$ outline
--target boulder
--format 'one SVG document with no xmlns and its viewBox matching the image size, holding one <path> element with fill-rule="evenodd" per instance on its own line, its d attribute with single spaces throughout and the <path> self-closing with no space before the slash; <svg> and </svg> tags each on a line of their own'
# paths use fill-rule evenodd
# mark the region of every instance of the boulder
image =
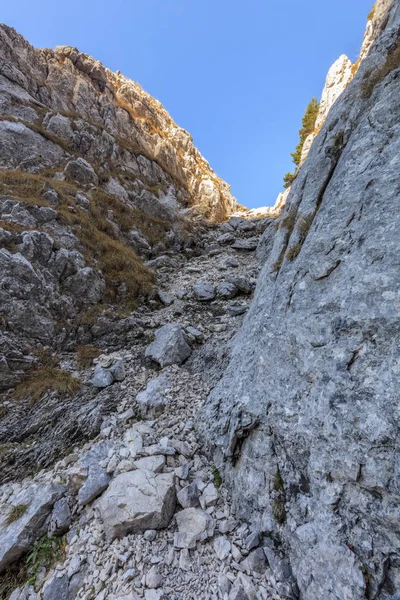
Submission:
<svg viewBox="0 0 400 600">
<path fill-rule="evenodd" d="M 167 473 L 157 474 L 151 471 L 142 470 L 119 474 L 111 483 L 108 489 L 97 502 L 97 507 L 104 524 L 107 539 L 112 540 L 133 533 L 143 532 L 150 529 L 161 529 L 167 527 L 173 515 L 176 503 L 175 478 L 174 473 Z"/>
<path fill-rule="evenodd" d="M 67 574 L 65 574 L 58 578 L 56 574 L 47 582 L 43 588 L 43 600 L 69 600 L 69 579 Z"/>
<path fill-rule="evenodd" d="M 147 348 L 145 352 L 145 356 L 156 362 L 162 367 L 168 366 L 174 364 L 180 364 L 186 360 L 191 354 L 191 349 L 188 343 L 188 338 L 182 326 L 176 323 L 170 323 L 163 326 L 155 332 L 155 339 Z"/>
<path fill-rule="evenodd" d="M 110 475 L 106 471 L 100 464 L 107 458 L 109 452 L 112 447 L 112 442 L 106 441 L 95 446 L 80 459 L 78 473 L 76 477 L 78 492 L 78 502 L 82 505 L 86 505 L 92 501 L 106 489 L 111 479 Z"/>
<path fill-rule="evenodd" d="M 91 380 L 92 385 L 98 388 L 103 388 L 107 387 L 116 381 L 123 381 L 125 377 L 125 370 L 122 358 L 118 357 L 119 356 L 114 357 L 103 355 L 98 358 L 98 362 L 95 368 L 93 376 Z"/>
<path fill-rule="evenodd" d="M 69 528 L 71 524 L 71 514 L 68 502 L 66 498 L 62 498 L 55 502 L 53 510 L 50 519 L 48 527 L 48 533 L 50 537 L 54 536 L 60 536 L 64 534 Z"/>
<path fill-rule="evenodd" d="M 63 284 L 64 290 L 72 294 L 79 303 L 89 303 L 93 304 L 97 302 L 101 299 L 105 289 L 105 281 L 90 267 L 84 267 L 75 274 L 64 280 Z"/>
<path fill-rule="evenodd" d="M 84 158 L 79 157 L 75 159 L 68 162 L 64 170 L 67 175 L 78 182 L 82 184 L 91 184 L 98 185 L 98 178 L 92 166 Z"/>
</svg>

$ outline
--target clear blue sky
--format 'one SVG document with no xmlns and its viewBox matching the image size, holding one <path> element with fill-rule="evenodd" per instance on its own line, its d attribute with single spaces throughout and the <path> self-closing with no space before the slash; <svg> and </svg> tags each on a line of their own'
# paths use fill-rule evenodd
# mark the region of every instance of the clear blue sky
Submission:
<svg viewBox="0 0 400 600">
<path fill-rule="evenodd" d="M 345 53 L 355 61 L 373 0 L 246 0 L 86 0 L 62 2 L 51 0 L 16 0 L 2 3 L 0 21 L 16 28 L 36 47 L 74 46 L 100 60 L 108 67 L 136 80 L 165 106 L 177 123 L 192 133 L 196 144 L 220 177 L 229 182 L 239 202 L 251 207 L 273 204 L 281 187 L 282 175 L 292 167 L 290 154 L 297 142 L 297 133 L 306 104 L 313 94 L 319 98 L 328 68 L 340 54 Z"/>
</svg>

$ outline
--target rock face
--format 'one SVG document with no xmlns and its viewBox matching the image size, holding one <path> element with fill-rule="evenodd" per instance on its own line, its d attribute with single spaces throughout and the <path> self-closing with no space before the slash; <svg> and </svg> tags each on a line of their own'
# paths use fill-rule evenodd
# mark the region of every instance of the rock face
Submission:
<svg viewBox="0 0 400 600">
<path fill-rule="evenodd" d="M 34 485 L 25 489 L 16 496 L 8 506 L 3 506 L 0 515 L 0 572 L 26 552 L 32 543 L 46 531 L 45 522 L 56 500 L 60 498 L 65 489 L 61 486 L 43 486 Z"/>
<path fill-rule="evenodd" d="M 398 435 L 400 420 L 398 407 L 400 350 L 399 343 L 399 230 L 398 159 L 400 151 L 399 68 L 389 60 L 399 46 L 400 4 L 393 2 L 368 56 L 361 63 L 357 75 L 334 104 L 292 188 L 258 282 L 254 301 L 235 342 L 232 358 L 225 375 L 211 395 L 197 424 L 203 439 L 208 441 L 216 465 L 230 483 L 238 515 L 250 517 L 260 530 L 280 536 L 304 600 L 326 600 L 374 598 L 395 598 L 400 588 L 399 463 Z M 378 2 L 376 8 L 380 15 L 385 2 Z"/>
<path fill-rule="evenodd" d="M 314 126 L 318 129 L 326 119 L 331 108 L 337 99 L 345 89 L 351 80 L 352 78 L 352 63 L 346 55 L 341 55 L 329 69 L 326 79 L 320 102 L 319 113 Z"/>
</svg>

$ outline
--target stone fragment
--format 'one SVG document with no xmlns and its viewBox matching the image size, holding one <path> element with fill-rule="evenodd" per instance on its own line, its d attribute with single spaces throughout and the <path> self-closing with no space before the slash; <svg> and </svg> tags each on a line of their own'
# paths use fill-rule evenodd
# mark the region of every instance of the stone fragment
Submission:
<svg viewBox="0 0 400 600">
<path fill-rule="evenodd" d="M 83 485 L 79 488 L 78 495 L 78 501 L 80 505 L 85 505 L 91 502 L 105 490 L 111 479 L 110 475 L 100 466 L 100 462 L 106 459 L 109 451 L 112 445 L 108 440 L 95 446 L 80 459 L 79 466 L 82 474 L 86 472 L 86 476 L 83 476 Z"/>
<path fill-rule="evenodd" d="M 232 532 L 237 526 L 237 522 L 234 518 L 230 518 L 220 522 L 218 526 L 220 533 L 224 534 Z"/>
<path fill-rule="evenodd" d="M 223 235 L 218 236 L 216 240 L 220 245 L 224 245 L 231 244 L 235 241 L 235 238 L 233 234 L 228 232 L 226 233 L 221 234 Z"/>
<path fill-rule="evenodd" d="M 222 561 L 226 559 L 230 552 L 231 548 L 231 544 L 228 539 L 224 536 L 219 536 L 214 540 L 213 545 L 216 556 Z"/>
<path fill-rule="evenodd" d="M 188 549 L 182 549 L 180 553 L 179 560 L 179 568 L 184 571 L 189 572 L 191 568 L 191 564 L 190 557 Z"/>
<path fill-rule="evenodd" d="M 243 305 L 239 305 L 235 304 L 237 305 L 232 305 L 228 306 L 228 312 L 233 316 L 239 316 L 245 314 L 248 310 L 248 306 Z"/>
<path fill-rule="evenodd" d="M 218 577 L 218 586 L 220 590 L 222 595 L 229 595 L 230 591 L 232 587 L 232 584 L 224 573 L 220 573 Z"/>
<path fill-rule="evenodd" d="M 125 377 L 125 371 L 123 361 L 120 357 L 106 357 L 102 356 L 97 360 L 99 361 L 95 368 L 94 374 L 91 381 L 93 386 L 99 388 L 104 388 L 109 386 L 115 381 L 122 381 Z"/>
<path fill-rule="evenodd" d="M 235 284 L 231 282 L 225 281 L 217 285 L 216 290 L 217 296 L 224 299 L 231 299 L 235 297 L 238 293 L 238 289 Z"/>
<path fill-rule="evenodd" d="M 155 540 L 157 534 L 156 530 L 146 530 L 144 533 L 144 537 L 146 540 L 151 542 Z"/>
<path fill-rule="evenodd" d="M 258 532 L 253 532 L 246 537 L 245 541 L 245 545 L 248 551 L 250 551 L 255 548 L 259 546 L 260 542 L 260 537 Z"/>
<path fill-rule="evenodd" d="M 177 548 L 184 548 L 188 549 L 195 548 L 197 541 L 205 541 L 214 535 L 215 521 L 206 513 L 196 508 L 189 508 L 177 513 L 176 518 L 179 531 L 174 535 L 174 546 Z"/>
<path fill-rule="evenodd" d="M 206 506 L 213 506 L 217 504 L 218 498 L 219 496 L 218 491 L 215 486 L 214 483 L 210 482 L 206 487 L 203 492 L 203 498 Z"/>
<path fill-rule="evenodd" d="M 162 367 L 174 364 L 180 364 L 186 360 L 191 354 L 191 349 L 189 345 L 187 336 L 182 326 L 176 323 L 168 323 L 155 332 L 155 339 L 147 348 L 145 352 L 145 356 L 156 362 Z"/>
<path fill-rule="evenodd" d="M 257 248 L 258 242 L 258 238 L 254 237 L 255 238 L 240 239 L 236 240 L 232 246 L 233 249 L 244 251 L 255 251 Z"/>
<path fill-rule="evenodd" d="M 157 291 L 158 296 L 160 300 L 165 306 L 169 306 L 174 302 L 174 298 L 168 293 L 165 290 L 159 289 Z"/>
<path fill-rule="evenodd" d="M 184 508 L 195 507 L 199 505 L 199 500 L 201 494 L 195 482 L 192 483 L 183 488 L 178 492 L 177 497 L 179 504 Z"/>
<path fill-rule="evenodd" d="M 174 474 L 170 473 L 156 474 L 152 471 L 142 470 L 119 474 L 111 483 L 108 489 L 99 499 L 97 505 L 99 512 L 104 524 L 107 539 L 111 540 L 123 537 L 128 534 L 142 532 L 149 529 L 161 529 L 168 525 L 174 511 L 176 500 Z"/>
<path fill-rule="evenodd" d="M 163 579 L 160 573 L 158 568 L 155 566 L 153 566 L 146 575 L 146 585 L 148 588 L 155 589 L 162 587 L 163 583 Z"/>
<path fill-rule="evenodd" d="M 262 548 L 258 548 L 252 551 L 246 558 L 244 562 L 244 566 L 249 573 L 254 572 L 261 574 L 264 573 L 267 566 L 266 556 Z"/>
<path fill-rule="evenodd" d="M 185 464 L 175 469 L 175 473 L 178 478 L 183 480 L 187 480 L 189 475 L 189 467 L 188 463 L 185 463 Z"/>
<path fill-rule="evenodd" d="M 195 298 L 200 301 L 205 302 L 214 300 L 215 296 L 215 286 L 211 283 L 207 282 L 203 282 L 197 284 L 193 286 L 193 294 Z"/>
<path fill-rule="evenodd" d="M 50 519 L 48 528 L 48 532 L 50 537 L 54 536 L 60 536 L 64 534 L 69 528 L 71 524 L 71 514 L 68 502 L 66 498 L 62 498 L 55 502 L 52 513 Z"/>
<path fill-rule="evenodd" d="M 200 342 L 201 341 L 205 338 L 204 337 L 203 333 L 199 330 L 191 326 L 187 326 L 186 328 L 186 332 L 190 337 L 195 339 L 195 340 Z"/>
<path fill-rule="evenodd" d="M 172 399 L 170 392 L 170 374 L 167 372 L 163 372 L 157 377 L 149 381 L 145 389 L 135 397 L 140 409 L 142 417 L 153 419 L 157 417 L 164 412 L 165 408 L 169 405 Z"/>
<path fill-rule="evenodd" d="M 137 460 L 133 462 L 134 468 L 141 470 L 149 470 L 155 473 L 161 473 L 165 465 L 165 455 L 153 455 L 155 456 L 144 457 Z"/>
<path fill-rule="evenodd" d="M 65 574 L 60 577 L 53 576 L 51 580 L 46 583 L 43 589 L 43 600 L 68 600 L 68 596 L 69 580 L 68 575 Z"/>
</svg>

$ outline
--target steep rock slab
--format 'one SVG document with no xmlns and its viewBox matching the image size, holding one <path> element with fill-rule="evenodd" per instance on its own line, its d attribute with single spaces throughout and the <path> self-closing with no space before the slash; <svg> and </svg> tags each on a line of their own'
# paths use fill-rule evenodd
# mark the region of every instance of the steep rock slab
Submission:
<svg viewBox="0 0 400 600">
<path fill-rule="evenodd" d="M 289 195 L 287 208 L 280 218 L 272 249 L 258 281 L 255 298 L 236 341 L 230 366 L 210 397 L 197 424 L 201 434 L 213 451 L 214 461 L 231 487 L 239 516 L 252 519 L 259 530 L 280 535 L 304 600 L 331 600 L 375 598 L 389 599 L 400 586 L 399 449 L 400 282 L 399 247 L 400 207 L 398 185 L 400 147 L 399 68 L 387 69 L 388 60 L 400 43 L 400 6 L 394 1 L 386 20 L 387 26 L 353 80 L 331 110 Z"/>
<path fill-rule="evenodd" d="M 26 553 L 32 543 L 46 531 L 45 521 L 50 513 L 55 502 L 61 497 L 65 490 L 64 486 L 42 485 L 35 484 L 23 490 L 12 500 L 12 504 L 1 507 L 0 520 L 0 574 L 10 564 Z"/>
<path fill-rule="evenodd" d="M 107 490 L 99 500 L 97 506 L 104 524 L 107 538 L 111 540 L 117 538 L 123 537 L 128 534 L 163 528 L 167 526 L 174 512 L 176 500 L 174 474 L 170 473 L 157 474 L 147 470 L 138 470 L 121 474 L 114 479 Z"/>
</svg>

